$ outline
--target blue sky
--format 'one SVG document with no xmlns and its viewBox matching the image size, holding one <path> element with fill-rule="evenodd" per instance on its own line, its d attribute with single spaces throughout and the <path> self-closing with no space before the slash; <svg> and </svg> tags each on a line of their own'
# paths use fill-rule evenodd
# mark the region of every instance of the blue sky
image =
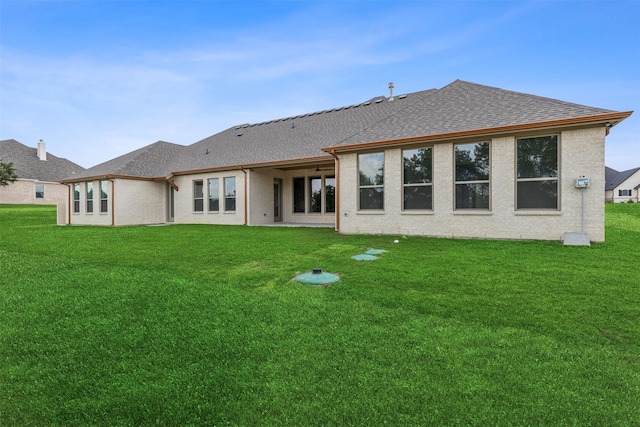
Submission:
<svg viewBox="0 0 640 427">
<path fill-rule="evenodd" d="M 395 82 L 395 95 L 444 86 L 457 79 L 619 111 L 640 109 L 640 1 L 326 1 L 271 1 L 109 0 L 1 0 L 0 5 L 0 139 L 15 139 L 33 148 L 44 138 L 49 152 L 89 167 L 159 140 L 188 145 L 237 124 L 258 122 L 362 102 L 378 95 L 388 95 L 387 82 Z M 606 164 L 620 171 L 640 166 L 640 110 L 612 130 L 606 145 Z"/>
</svg>

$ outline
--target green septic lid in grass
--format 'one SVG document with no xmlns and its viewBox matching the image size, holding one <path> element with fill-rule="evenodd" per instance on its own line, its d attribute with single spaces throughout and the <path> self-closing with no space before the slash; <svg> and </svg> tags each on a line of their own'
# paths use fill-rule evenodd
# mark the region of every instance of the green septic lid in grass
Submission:
<svg viewBox="0 0 640 427">
<path fill-rule="evenodd" d="M 387 252 L 386 250 L 374 249 L 370 249 L 366 251 L 365 254 L 372 255 L 378 255 Z"/>
<path fill-rule="evenodd" d="M 358 254 L 360 255 L 355 255 L 351 257 L 353 259 L 359 261 L 370 261 L 378 259 L 376 256 L 367 254 Z"/>
<path fill-rule="evenodd" d="M 315 285 L 321 285 L 336 282 L 339 280 L 339 276 L 329 273 L 322 272 L 322 268 L 314 268 L 312 272 L 305 273 L 297 276 L 295 278 L 296 281 L 306 284 Z"/>
</svg>

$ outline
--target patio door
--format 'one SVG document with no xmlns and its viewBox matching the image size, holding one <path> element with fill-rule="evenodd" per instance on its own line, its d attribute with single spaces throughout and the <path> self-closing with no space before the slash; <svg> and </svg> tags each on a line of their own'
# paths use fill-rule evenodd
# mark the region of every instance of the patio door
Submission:
<svg viewBox="0 0 640 427">
<path fill-rule="evenodd" d="M 274 222 L 282 222 L 282 179 L 275 179 L 274 182 Z"/>
</svg>

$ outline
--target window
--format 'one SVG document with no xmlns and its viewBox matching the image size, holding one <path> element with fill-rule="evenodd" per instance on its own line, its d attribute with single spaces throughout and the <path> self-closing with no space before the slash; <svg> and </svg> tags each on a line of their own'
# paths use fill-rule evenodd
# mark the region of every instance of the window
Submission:
<svg viewBox="0 0 640 427">
<path fill-rule="evenodd" d="M 372 153 L 368 154 L 358 154 L 359 185 L 359 210 L 380 210 L 384 209 L 384 153 Z"/>
<path fill-rule="evenodd" d="M 208 212 L 219 212 L 219 178 L 209 178 L 208 181 Z"/>
<path fill-rule="evenodd" d="M 44 198 L 44 185 L 42 184 L 36 184 L 35 187 L 35 197 L 40 199 Z"/>
<path fill-rule="evenodd" d="M 424 209 L 433 209 L 432 194 L 432 148 L 423 148 L 419 149 L 403 150 L 403 210 Z"/>
<path fill-rule="evenodd" d="M 225 177 L 224 180 L 225 207 L 224 211 L 236 211 L 236 177 Z"/>
<path fill-rule="evenodd" d="M 74 184 L 73 212 L 75 213 L 79 213 L 80 211 L 80 184 L 76 183 L 77 184 Z"/>
<path fill-rule="evenodd" d="M 631 193 L 632 190 L 619 190 L 619 196 L 629 196 L 633 195 Z"/>
<path fill-rule="evenodd" d="M 104 213 L 108 212 L 108 206 L 107 181 L 100 181 L 100 213 Z"/>
<path fill-rule="evenodd" d="M 193 197 L 194 205 L 193 210 L 196 212 L 203 212 L 203 180 L 197 180 L 193 182 Z"/>
<path fill-rule="evenodd" d="M 298 178 L 293 178 L 293 203 L 294 213 L 305 213 L 305 177 L 300 177 Z"/>
<path fill-rule="evenodd" d="M 336 187 L 335 176 L 326 176 L 325 179 L 325 213 L 335 213 L 335 189 Z"/>
<path fill-rule="evenodd" d="M 309 193 L 310 197 L 309 204 L 309 211 L 313 213 L 322 213 L 322 177 L 309 177 L 309 187 L 310 191 Z"/>
<path fill-rule="evenodd" d="M 517 209 L 558 209 L 558 135 L 517 139 Z"/>
<path fill-rule="evenodd" d="M 455 167 L 455 209 L 489 209 L 489 198 L 490 150 L 488 141 L 479 143 L 461 144 L 454 145 Z"/>
<path fill-rule="evenodd" d="M 88 213 L 92 213 L 93 211 L 93 183 L 91 182 L 87 182 L 86 185 L 86 212 Z"/>
</svg>

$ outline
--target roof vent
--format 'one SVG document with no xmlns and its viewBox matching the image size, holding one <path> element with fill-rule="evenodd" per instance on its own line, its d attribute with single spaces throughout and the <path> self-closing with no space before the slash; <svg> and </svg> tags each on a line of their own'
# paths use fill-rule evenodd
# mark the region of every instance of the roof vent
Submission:
<svg viewBox="0 0 640 427">
<path fill-rule="evenodd" d="M 393 101 L 394 99 L 393 94 L 394 84 L 393 82 L 389 82 L 388 87 L 390 91 L 389 101 Z"/>
</svg>

